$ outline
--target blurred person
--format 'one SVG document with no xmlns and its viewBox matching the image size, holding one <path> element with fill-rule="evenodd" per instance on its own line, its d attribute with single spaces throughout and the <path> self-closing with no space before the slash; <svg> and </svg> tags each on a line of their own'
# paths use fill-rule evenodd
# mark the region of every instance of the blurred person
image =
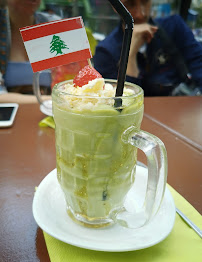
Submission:
<svg viewBox="0 0 202 262">
<path fill-rule="evenodd" d="M 134 20 L 134 26 L 131 43 L 126 76 L 127 81 L 140 85 L 144 90 L 145 96 L 189 95 L 202 95 L 202 47 L 195 39 L 191 31 L 179 15 L 175 15 L 154 20 L 150 16 L 152 0 L 122 0 L 122 2 L 131 14 Z M 120 23 L 103 41 L 98 44 L 95 55 L 93 59 L 95 68 L 101 73 L 104 78 L 108 78 L 117 79 L 121 51 L 124 31 L 124 24 Z"/>
<path fill-rule="evenodd" d="M 36 12 L 40 4 L 41 0 L 1 0 L 0 7 L 0 78 L 0 92 L 12 92 L 26 94 L 31 94 L 33 93 L 32 89 L 33 73 L 20 33 L 19 28 L 36 24 L 50 21 L 61 18 L 58 16 L 56 17 L 43 12 Z M 51 89 L 50 90 L 51 82 L 51 75 L 50 71 L 46 70 L 41 73 L 40 78 L 40 82 L 41 90 L 43 94 L 49 94 Z"/>
</svg>

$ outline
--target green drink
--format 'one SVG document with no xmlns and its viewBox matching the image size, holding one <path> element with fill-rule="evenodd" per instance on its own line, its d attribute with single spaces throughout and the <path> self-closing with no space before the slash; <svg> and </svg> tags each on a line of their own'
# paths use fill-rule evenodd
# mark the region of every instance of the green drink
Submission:
<svg viewBox="0 0 202 262">
<path fill-rule="evenodd" d="M 134 182 L 135 176 L 135 168 L 137 157 L 137 148 L 128 143 L 125 143 L 122 138 L 124 131 L 132 126 L 135 130 L 139 131 L 143 114 L 143 94 L 142 89 L 135 85 L 129 83 L 125 85 L 126 94 L 122 98 L 122 104 L 120 108 L 114 108 L 115 98 L 103 96 L 83 95 L 77 95 L 67 94 L 64 87 L 66 83 L 61 83 L 53 88 L 53 110 L 56 127 L 56 140 L 57 170 L 58 180 L 64 193 L 67 205 L 68 212 L 72 217 L 86 225 L 99 227 L 113 222 L 113 216 L 122 209 L 126 195 Z M 110 83 L 116 87 L 116 81 L 111 80 L 104 83 Z M 110 89 L 105 95 L 115 92 Z M 72 83 L 69 80 L 66 84 Z"/>
</svg>

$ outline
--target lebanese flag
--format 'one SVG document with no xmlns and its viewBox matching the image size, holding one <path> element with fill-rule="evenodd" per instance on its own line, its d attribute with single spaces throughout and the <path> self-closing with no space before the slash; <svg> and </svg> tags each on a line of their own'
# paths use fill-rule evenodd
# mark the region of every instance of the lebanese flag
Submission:
<svg viewBox="0 0 202 262">
<path fill-rule="evenodd" d="M 88 59 L 92 57 L 88 40 L 83 21 L 81 17 L 74 17 L 76 18 L 65 19 L 44 23 L 26 27 L 20 28 L 21 35 L 23 39 L 26 50 L 33 70 L 33 72 L 41 71 L 47 69 Z"/>
</svg>

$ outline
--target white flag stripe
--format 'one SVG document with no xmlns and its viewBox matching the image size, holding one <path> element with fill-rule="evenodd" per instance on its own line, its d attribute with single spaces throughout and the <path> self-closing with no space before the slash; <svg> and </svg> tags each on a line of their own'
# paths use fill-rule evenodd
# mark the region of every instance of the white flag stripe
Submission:
<svg viewBox="0 0 202 262">
<path fill-rule="evenodd" d="M 53 35 L 48 35 L 50 36 L 47 36 L 28 41 L 24 42 L 29 58 L 30 62 L 32 63 L 51 58 L 56 56 L 56 51 L 52 53 L 50 51 L 51 42 L 53 37 Z M 64 41 L 66 45 L 69 49 L 62 49 L 63 54 L 66 54 L 89 48 L 89 44 L 85 29 L 86 28 L 83 28 L 70 31 L 69 31 L 56 34 L 55 35 L 60 37 L 62 41 Z"/>
</svg>

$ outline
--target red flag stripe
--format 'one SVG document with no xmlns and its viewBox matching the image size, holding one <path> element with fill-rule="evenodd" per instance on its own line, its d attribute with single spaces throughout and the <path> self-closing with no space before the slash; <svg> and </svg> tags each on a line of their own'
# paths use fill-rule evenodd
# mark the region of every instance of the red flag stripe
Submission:
<svg viewBox="0 0 202 262">
<path fill-rule="evenodd" d="M 58 20 L 53 22 L 45 23 L 40 24 L 23 28 L 20 29 L 22 37 L 24 42 L 28 41 L 42 37 L 59 33 L 73 30 L 78 29 L 83 27 L 83 23 L 79 16 L 77 18 L 65 20 Z"/>
<path fill-rule="evenodd" d="M 34 72 L 36 72 L 41 71 L 46 69 L 63 65 L 88 59 L 88 58 L 92 57 L 90 50 L 91 49 L 85 49 L 83 50 L 67 54 L 62 55 L 60 56 L 47 59 L 32 63 L 31 65 Z"/>
</svg>

